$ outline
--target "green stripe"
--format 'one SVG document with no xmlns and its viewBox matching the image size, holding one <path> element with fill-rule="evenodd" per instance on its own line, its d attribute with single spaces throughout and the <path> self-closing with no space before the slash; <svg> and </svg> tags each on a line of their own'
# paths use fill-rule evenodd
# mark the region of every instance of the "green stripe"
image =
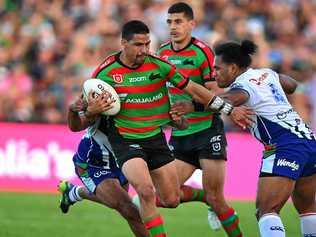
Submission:
<svg viewBox="0 0 316 237">
<path fill-rule="evenodd" d="M 228 233 L 229 237 L 235 237 L 241 234 L 241 231 L 237 225 L 237 228 Z"/>
<path fill-rule="evenodd" d="M 165 233 L 165 230 L 163 225 L 158 225 L 160 226 L 151 227 L 153 228 L 149 229 L 150 235 L 151 236 L 155 236 L 159 234 Z"/>
<path fill-rule="evenodd" d="M 234 221 L 236 221 L 234 220 L 238 218 L 235 214 L 231 216 L 230 217 L 223 221 L 221 221 L 222 225 L 224 226 L 228 226 Z"/>
</svg>

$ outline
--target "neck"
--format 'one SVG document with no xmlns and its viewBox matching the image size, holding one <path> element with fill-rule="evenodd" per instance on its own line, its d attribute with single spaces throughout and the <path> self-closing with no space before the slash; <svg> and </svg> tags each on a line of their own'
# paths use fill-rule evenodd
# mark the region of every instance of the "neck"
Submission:
<svg viewBox="0 0 316 237">
<path fill-rule="evenodd" d="M 124 51 L 122 51 L 119 57 L 119 58 L 123 64 L 129 67 L 134 68 L 132 67 L 136 67 L 139 65 L 135 65 L 135 62 L 130 60 L 129 60 Z"/>
<path fill-rule="evenodd" d="M 188 37 L 182 41 L 180 42 L 176 42 L 172 41 L 172 46 L 174 50 L 181 50 L 187 46 L 190 42 L 192 38 L 191 36 L 189 37 Z"/>
<path fill-rule="evenodd" d="M 249 69 L 247 68 L 240 68 L 238 72 L 236 77 L 240 76 L 242 74 Z"/>
</svg>

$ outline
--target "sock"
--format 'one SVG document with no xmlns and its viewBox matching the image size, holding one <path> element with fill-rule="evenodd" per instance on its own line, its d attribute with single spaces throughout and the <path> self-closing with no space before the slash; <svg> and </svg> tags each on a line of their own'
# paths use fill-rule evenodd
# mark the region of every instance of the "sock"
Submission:
<svg viewBox="0 0 316 237">
<path fill-rule="evenodd" d="M 79 195 L 79 191 L 80 187 L 78 186 L 74 186 L 69 192 L 69 197 L 70 201 L 74 202 L 81 201 L 84 199 Z"/>
<path fill-rule="evenodd" d="M 259 220 L 258 225 L 259 223 L 259 228 L 261 237 L 285 237 L 285 230 L 282 222 L 280 216 L 275 213 L 270 213 L 263 215 Z"/>
<path fill-rule="evenodd" d="M 306 237 L 311 236 L 316 236 L 316 213 L 305 213 L 300 215 L 301 229 L 302 236 Z"/>
<path fill-rule="evenodd" d="M 237 215 L 237 214 L 233 208 L 229 208 L 226 212 L 218 216 L 219 220 L 220 220 L 223 227 L 225 231 L 229 237 L 242 237 L 242 233 L 239 226 L 239 218 Z"/>
<path fill-rule="evenodd" d="M 206 195 L 204 190 L 202 189 L 196 189 L 186 185 L 182 185 L 180 188 L 182 193 L 180 201 L 181 203 L 185 202 L 198 201 L 206 203 Z"/>
<path fill-rule="evenodd" d="M 150 217 L 145 220 L 144 221 L 145 226 L 148 231 L 149 231 L 150 237 L 165 237 L 167 236 L 164 228 L 163 221 L 163 220 L 160 214 L 157 214 L 157 215 Z"/>
</svg>

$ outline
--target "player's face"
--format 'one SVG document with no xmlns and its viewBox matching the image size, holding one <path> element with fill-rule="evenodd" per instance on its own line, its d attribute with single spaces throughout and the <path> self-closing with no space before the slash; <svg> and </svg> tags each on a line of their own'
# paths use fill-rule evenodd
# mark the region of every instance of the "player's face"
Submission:
<svg viewBox="0 0 316 237">
<path fill-rule="evenodd" d="M 228 87 L 232 84 L 235 79 L 237 66 L 234 64 L 228 64 L 222 61 L 222 57 L 220 56 L 216 56 L 215 61 L 216 79 L 216 81 L 217 83 L 220 88 L 226 88 Z"/>
<path fill-rule="evenodd" d="M 133 63 L 134 66 L 138 66 L 144 63 L 145 59 L 149 52 L 150 42 L 150 38 L 149 34 L 134 34 L 133 38 L 132 39 L 128 41 L 123 39 L 122 42 L 123 50 L 128 60 Z"/>
<path fill-rule="evenodd" d="M 171 39 L 171 41 L 176 43 L 180 43 L 191 37 L 191 33 L 195 23 L 194 22 L 193 20 L 190 20 L 184 16 L 184 13 L 171 13 L 173 14 L 168 14 L 167 20 L 167 24 L 168 26 Z"/>
</svg>

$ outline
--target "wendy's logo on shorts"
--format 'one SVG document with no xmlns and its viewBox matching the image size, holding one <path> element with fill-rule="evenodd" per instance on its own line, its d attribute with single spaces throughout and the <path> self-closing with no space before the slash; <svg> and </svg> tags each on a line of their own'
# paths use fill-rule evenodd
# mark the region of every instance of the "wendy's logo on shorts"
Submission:
<svg viewBox="0 0 316 237">
<path fill-rule="evenodd" d="M 119 84 L 123 82 L 123 78 L 122 74 L 113 74 L 112 77 L 114 81 L 115 82 Z"/>
</svg>

